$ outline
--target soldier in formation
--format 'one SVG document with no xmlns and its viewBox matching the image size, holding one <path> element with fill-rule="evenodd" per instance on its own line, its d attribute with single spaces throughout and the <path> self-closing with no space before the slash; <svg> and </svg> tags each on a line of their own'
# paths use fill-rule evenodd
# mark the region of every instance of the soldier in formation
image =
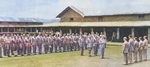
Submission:
<svg viewBox="0 0 150 67">
<path fill-rule="evenodd" d="M 129 40 L 128 42 L 126 37 L 123 38 L 124 42 L 123 46 L 122 44 L 123 48 L 123 52 L 122 50 L 124 57 L 124 61 L 125 63 L 123 64 L 128 65 L 128 59 L 130 64 L 131 64 L 133 59 L 132 60 L 132 56 L 134 58 L 134 62 L 137 63 L 139 59 L 139 63 L 140 62 L 144 61 L 142 60 L 146 61 L 147 59 L 147 53 L 148 43 L 147 36 L 143 36 L 143 38 L 141 37 L 139 37 L 139 41 L 138 43 L 138 38 L 136 37 L 133 38 L 132 35 L 129 35 Z"/>
</svg>

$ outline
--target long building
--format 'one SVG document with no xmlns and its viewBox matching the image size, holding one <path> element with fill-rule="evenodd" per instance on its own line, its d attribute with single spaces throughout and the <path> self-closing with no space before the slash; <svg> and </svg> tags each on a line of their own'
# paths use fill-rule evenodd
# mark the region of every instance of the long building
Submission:
<svg viewBox="0 0 150 67">
<path fill-rule="evenodd" d="M 76 8 L 72 6 L 69 6 L 60 13 L 55 17 L 61 19 L 60 22 L 47 24 L 43 24 L 43 22 L 34 21 L 36 22 L 31 21 L 25 22 L 27 21 L 21 22 L 23 21 L 0 21 L 0 33 L 23 33 L 27 32 L 31 33 L 38 32 L 42 32 L 42 30 L 48 30 L 59 31 L 63 34 L 64 33 L 78 33 L 83 32 L 81 33 L 88 32 L 86 33 L 96 32 L 94 33 L 99 32 L 97 33 L 104 32 L 102 33 L 106 34 L 107 38 L 109 41 L 112 39 L 112 35 L 116 36 L 116 38 L 118 41 L 122 41 L 122 38 L 126 36 L 126 37 L 131 34 L 135 37 L 144 36 L 144 35 L 148 36 L 149 39 L 150 37 L 150 13 L 139 13 L 123 14 L 105 15 L 84 15 L 84 13 Z M 150 39 L 149 40 L 150 42 Z"/>
<path fill-rule="evenodd" d="M 118 41 L 122 41 L 122 38 L 126 36 L 126 37 L 131 34 L 131 35 L 135 37 L 144 36 L 144 35 L 148 36 L 149 39 L 150 37 L 150 13 L 139 13 L 127 14 L 123 14 L 105 15 L 83 15 L 85 14 L 81 11 L 72 6 L 69 6 L 60 13 L 55 17 L 61 19 L 61 21 L 57 23 L 53 23 L 44 25 L 42 25 L 44 30 L 46 30 L 51 29 L 55 31 L 59 31 L 63 34 L 64 33 L 76 33 L 83 32 L 81 33 L 88 32 L 88 33 L 95 32 L 99 32 L 97 33 L 104 32 L 102 33 L 106 34 L 108 40 L 110 41 L 112 39 L 112 35 L 115 35 Z"/>
</svg>

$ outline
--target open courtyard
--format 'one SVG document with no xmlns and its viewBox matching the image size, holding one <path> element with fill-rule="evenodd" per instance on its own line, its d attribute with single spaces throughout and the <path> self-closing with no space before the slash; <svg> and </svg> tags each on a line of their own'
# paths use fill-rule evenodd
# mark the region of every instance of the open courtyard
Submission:
<svg viewBox="0 0 150 67">
<path fill-rule="evenodd" d="M 22 56 L 15 57 L 13 56 L 9 58 L 8 57 L 0 58 L 0 67 L 149 67 L 150 65 L 150 49 L 148 49 L 148 60 L 146 61 L 135 63 L 127 65 L 122 65 L 123 63 L 122 45 L 122 43 L 116 43 L 108 42 L 107 44 L 107 48 L 105 50 L 105 59 L 100 59 L 100 51 L 98 55 L 99 56 L 94 56 L 93 53 L 93 49 L 92 52 L 92 57 L 88 57 L 88 50 L 85 50 L 84 52 L 84 56 L 80 56 L 80 51 L 61 52 L 59 53 L 51 53 L 38 55 Z"/>
</svg>

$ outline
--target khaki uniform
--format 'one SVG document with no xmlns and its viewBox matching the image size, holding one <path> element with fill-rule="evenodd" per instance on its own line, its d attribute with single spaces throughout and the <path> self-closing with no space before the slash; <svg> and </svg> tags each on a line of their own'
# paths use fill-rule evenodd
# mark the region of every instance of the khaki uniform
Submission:
<svg viewBox="0 0 150 67">
<path fill-rule="evenodd" d="M 134 59 L 136 63 L 137 61 L 137 55 L 139 47 L 139 45 L 138 41 L 134 41 Z"/>
<path fill-rule="evenodd" d="M 128 55 L 129 51 L 128 53 L 129 47 L 129 45 L 127 41 L 125 41 L 122 46 L 123 48 L 122 53 L 123 51 L 124 59 L 125 64 L 128 64 Z"/>
<path fill-rule="evenodd" d="M 144 45 L 143 52 L 143 56 L 144 60 L 147 60 L 147 52 L 148 44 L 148 40 L 146 38 L 143 42 L 143 47 Z"/>
<path fill-rule="evenodd" d="M 142 61 L 142 57 L 143 45 L 143 41 L 139 41 L 139 61 Z"/>
</svg>

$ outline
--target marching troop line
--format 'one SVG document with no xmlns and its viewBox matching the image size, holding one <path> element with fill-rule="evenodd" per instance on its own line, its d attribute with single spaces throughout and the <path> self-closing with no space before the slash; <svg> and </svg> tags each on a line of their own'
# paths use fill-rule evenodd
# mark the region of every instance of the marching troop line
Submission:
<svg viewBox="0 0 150 67">
<path fill-rule="evenodd" d="M 128 65 L 128 60 L 130 64 L 131 64 L 133 60 L 132 57 L 134 57 L 134 62 L 137 63 L 139 59 L 139 62 L 144 61 L 142 60 L 146 61 L 147 59 L 147 55 L 148 43 L 147 36 L 142 37 L 144 38 L 140 37 L 139 36 L 139 40 L 137 37 L 132 37 L 132 35 L 130 35 L 128 36 L 129 40 L 130 41 L 127 41 L 127 37 L 125 37 L 123 38 L 124 42 L 122 46 L 123 46 L 123 52 L 122 50 L 124 57 L 124 61 L 125 63 L 123 64 Z"/>
<path fill-rule="evenodd" d="M 36 55 L 38 49 L 38 54 L 42 54 L 42 50 L 43 50 L 42 46 L 44 46 L 44 52 L 46 53 L 51 52 L 49 53 L 56 52 L 60 52 L 81 50 L 81 56 L 83 56 L 84 50 L 84 49 L 88 49 L 89 51 L 89 57 L 91 57 L 91 51 L 93 47 L 94 54 L 96 57 L 98 50 L 98 48 L 101 48 L 101 52 L 102 54 L 101 58 L 104 58 L 104 53 L 106 42 L 106 36 L 101 33 L 101 35 L 98 34 L 100 33 L 93 34 L 95 33 L 88 34 L 87 36 L 87 33 L 81 34 L 77 34 L 79 33 L 73 34 L 75 33 L 69 34 L 69 33 L 61 35 L 60 33 L 54 34 L 56 35 L 50 34 L 46 34 L 42 35 L 40 32 L 39 34 L 35 34 L 32 36 L 29 34 L 21 34 L 23 35 L 15 34 L 4 34 L 1 36 L 0 37 L 0 43 L 1 47 L 0 52 L 1 53 L 0 57 L 2 57 L 2 50 L 3 48 L 3 52 L 4 56 L 12 57 L 10 56 L 13 55 L 14 55 L 16 58 L 18 54 L 19 55 L 24 56 L 25 54 L 29 55 L 33 54 Z M 57 49 L 58 47 L 58 51 Z"/>
</svg>

